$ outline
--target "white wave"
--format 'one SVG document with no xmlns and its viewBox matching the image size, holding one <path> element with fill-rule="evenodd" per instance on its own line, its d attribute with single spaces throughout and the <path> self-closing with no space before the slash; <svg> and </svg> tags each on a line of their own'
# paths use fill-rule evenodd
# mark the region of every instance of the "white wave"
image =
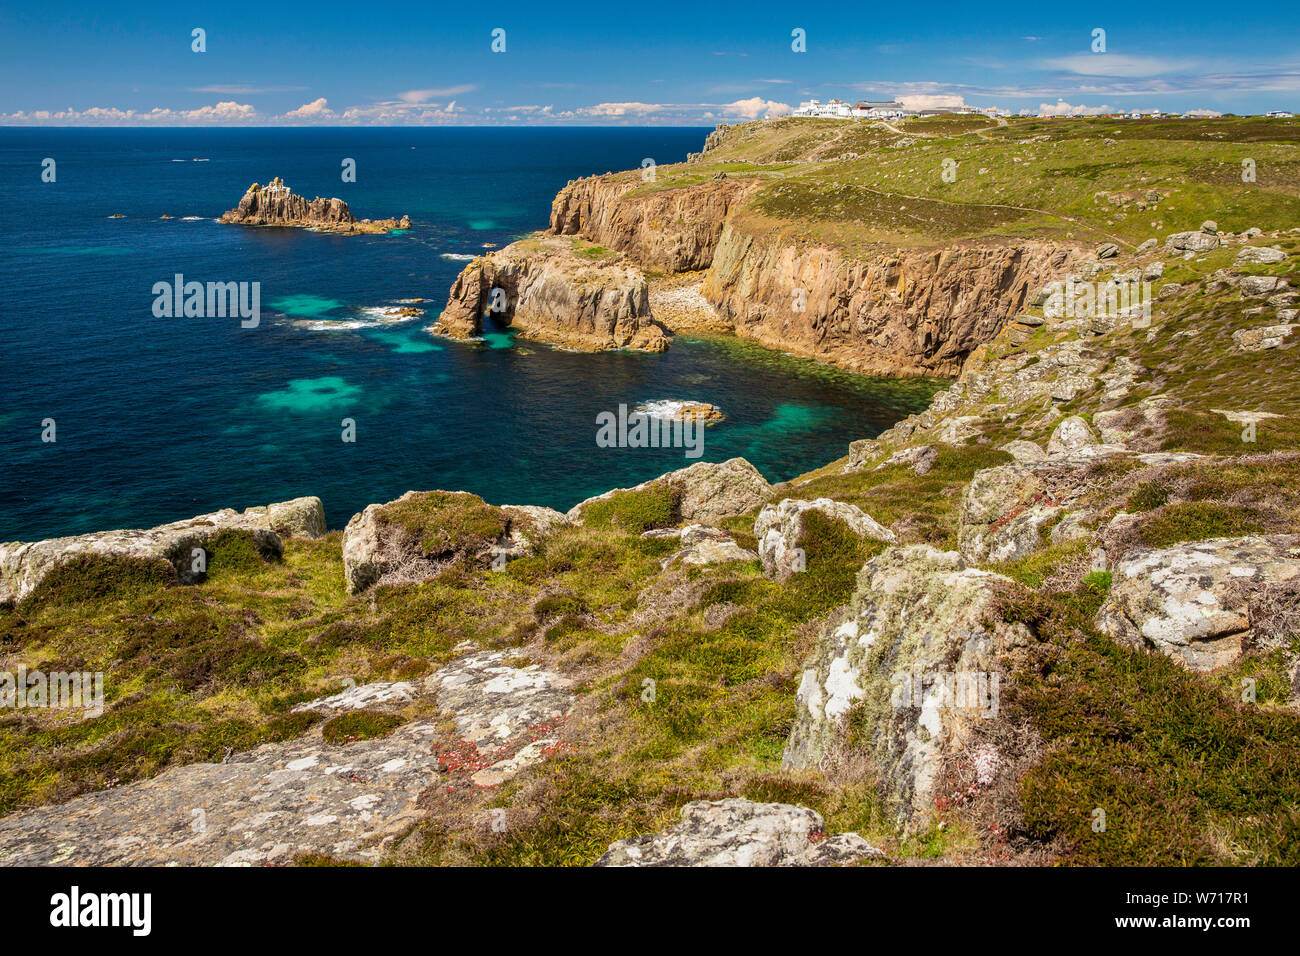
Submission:
<svg viewBox="0 0 1300 956">
<path fill-rule="evenodd" d="M 440 258 L 442 258 L 454 261 L 471 261 L 478 257 L 471 254 L 442 253 Z"/>
<path fill-rule="evenodd" d="M 641 403 L 633 409 L 632 414 L 659 419 L 674 419 L 680 417 L 683 410 L 689 406 L 708 406 L 709 403 L 680 400 L 671 400 L 663 399 Z"/>
</svg>

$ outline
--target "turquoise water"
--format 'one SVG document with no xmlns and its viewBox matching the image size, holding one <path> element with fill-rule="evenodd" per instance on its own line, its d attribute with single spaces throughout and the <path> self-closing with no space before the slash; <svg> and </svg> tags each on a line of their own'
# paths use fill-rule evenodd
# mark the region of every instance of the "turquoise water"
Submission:
<svg viewBox="0 0 1300 956">
<path fill-rule="evenodd" d="M 464 489 L 493 501 L 568 507 L 585 497 L 690 464 L 682 449 L 598 448 L 596 415 L 662 398 L 717 403 L 728 417 L 706 431 L 704 459 L 749 458 L 772 481 L 787 479 L 845 454 L 848 441 L 873 435 L 927 403 L 936 383 L 868 379 L 726 338 L 678 336 L 667 353 L 571 353 L 516 338 L 509 329 L 492 328 L 478 344 L 439 340 L 427 332 L 465 260 L 546 224 L 552 197 L 570 178 L 638 165 L 648 155 L 669 163 L 698 148 L 706 131 L 674 129 L 493 129 L 127 130 L 1 129 L 0 173 L 12 187 L 0 209 L 7 253 L 0 258 L 4 298 L 0 348 L 4 385 L 0 414 L 0 540 L 22 540 L 115 527 L 145 526 L 226 507 L 240 508 L 306 494 L 321 495 L 333 528 L 370 502 L 389 500 L 410 489 Z M 408 234 L 351 236 L 222 225 L 212 220 L 237 202 L 247 185 L 279 175 L 300 194 L 344 197 L 359 217 L 412 216 Z M 181 272 L 186 280 L 260 282 L 262 315 L 257 328 L 241 328 L 238 319 L 154 318 L 152 286 Z M 339 182 L 339 158 L 357 158 L 358 183 Z M 44 156 L 58 158 L 58 182 L 39 181 Z M 41 442 L 42 420 L 57 422 L 57 442 Z M 401 307 L 426 310 L 412 320 L 395 317 Z M 355 442 L 343 442 L 345 418 L 355 423 Z M 171 161 L 209 155 L 210 163 Z"/>
</svg>

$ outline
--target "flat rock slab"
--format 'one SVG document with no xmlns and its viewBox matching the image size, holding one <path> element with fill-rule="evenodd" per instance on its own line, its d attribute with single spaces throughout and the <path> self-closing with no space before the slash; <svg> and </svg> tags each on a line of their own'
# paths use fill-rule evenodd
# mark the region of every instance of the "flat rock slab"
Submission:
<svg viewBox="0 0 1300 956">
<path fill-rule="evenodd" d="M 336 745 L 325 743 L 318 726 L 297 740 L 264 745 L 219 764 L 197 763 L 169 770 L 152 779 L 0 818 L 0 865 L 290 865 L 298 854 L 317 853 L 363 862 L 378 863 L 392 841 L 427 812 L 416 804 L 422 792 L 449 773 L 445 753 L 437 748 L 447 732 L 441 719 L 422 719 L 401 726 L 386 737 Z M 492 744 L 491 761 L 477 786 L 493 786 L 550 753 L 555 741 L 539 738 L 537 727 L 566 714 L 574 701 L 568 680 L 535 667 L 507 667 L 500 652 L 476 652 L 452 662 L 425 680 L 421 694 L 434 696 L 440 710 L 451 713 L 462 737 Z M 317 702 L 319 710 L 334 714 L 379 703 L 395 704 L 411 698 L 411 684 L 366 685 Z"/>
<path fill-rule="evenodd" d="M 698 801 L 686 804 L 681 810 L 681 822 L 662 832 L 614 842 L 595 866 L 824 866 L 883 856 L 882 852 L 856 834 L 848 833 L 826 838 L 823 817 L 808 808 L 778 803 L 758 803 L 743 799 L 733 798 L 717 801 Z"/>
</svg>

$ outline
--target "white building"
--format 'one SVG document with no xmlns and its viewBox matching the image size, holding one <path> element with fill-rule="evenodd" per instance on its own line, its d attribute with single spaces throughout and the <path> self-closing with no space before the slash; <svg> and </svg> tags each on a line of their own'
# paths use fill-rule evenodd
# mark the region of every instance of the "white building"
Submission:
<svg viewBox="0 0 1300 956">
<path fill-rule="evenodd" d="M 807 117 L 841 119 L 868 120 L 902 118 L 916 113 L 907 110 L 900 104 L 893 101 L 879 102 L 861 101 L 853 106 L 836 98 L 824 103 L 815 99 L 801 103 L 791 115 L 798 117 Z"/>
<path fill-rule="evenodd" d="M 1294 113 L 1285 110 L 1273 110 L 1266 113 L 1267 118 L 1292 118 Z"/>
</svg>

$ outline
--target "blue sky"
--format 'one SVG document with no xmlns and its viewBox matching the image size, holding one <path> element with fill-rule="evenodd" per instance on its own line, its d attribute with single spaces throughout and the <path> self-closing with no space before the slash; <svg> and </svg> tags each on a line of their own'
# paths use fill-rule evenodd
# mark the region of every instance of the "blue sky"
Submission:
<svg viewBox="0 0 1300 956">
<path fill-rule="evenodd" d="M 0 9 L 0 124 L 126 125 L 463 124 L 695 125 L 781 114 L 807 98 L 901 98 L 910 105 L 995 106 L 1014 111 L 1098 112 L 1125 109 L 1260 111 L 1300 106 L 1300 6 L 1186 2 L 1103 5 L 1001 2 L 858 4 L 617 0 L 545 3 L 309 3 L 287 0 L 253 3 L 54 3 Z M 806 30 L 807 53 L 793 52 L 791 32 Z M 206 31 L 206 52 L 191 51 L 193 28 Z M 492 30 L 505 30 L 505 52 L 492 53 Z M 1093 30 L 1105 29 L 1105 52 L 1092 52 Z"/>
</svg>

